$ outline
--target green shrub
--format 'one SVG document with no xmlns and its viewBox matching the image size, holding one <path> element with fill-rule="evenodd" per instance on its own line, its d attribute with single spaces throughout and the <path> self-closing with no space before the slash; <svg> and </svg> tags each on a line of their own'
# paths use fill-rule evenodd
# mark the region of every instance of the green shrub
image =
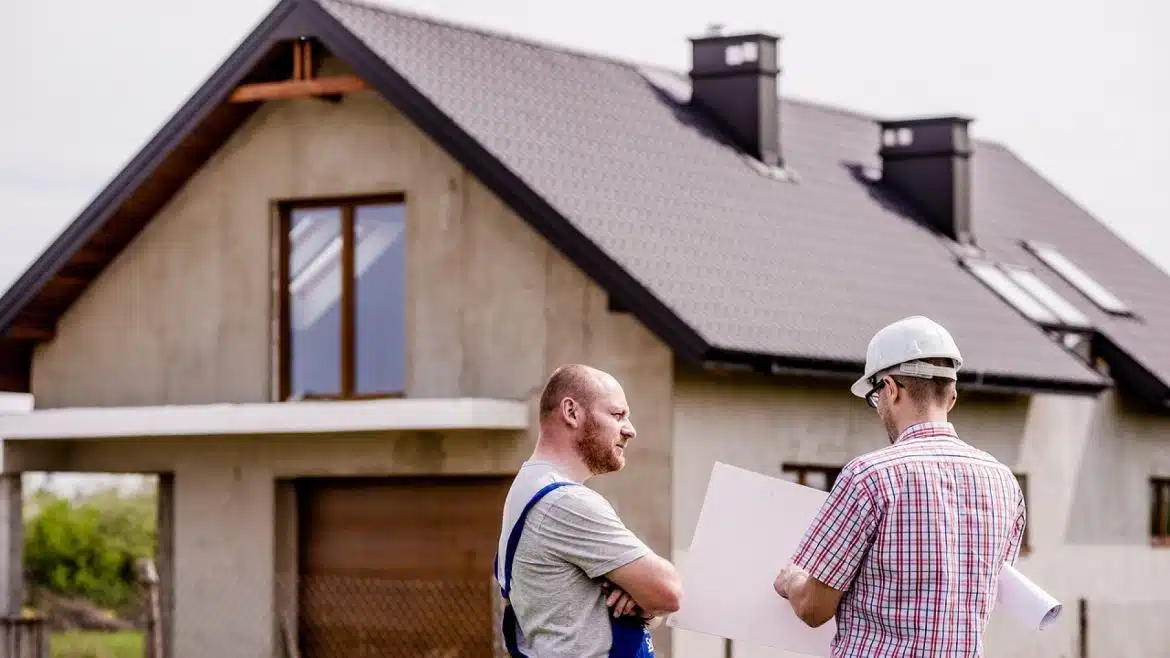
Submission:
<svg viewBox="0 0 1170 658">
<path fill-rule="evenodd" d="M 121 609 L 135 601 L 138 595 L 136 580 L 136 559 L 153 555 L 155 540 L 155 500 L 153 494 L 122 495 L 113 489 L 74 501 L 37 491 L 37 510 L 25 519 L 25 568 L 31 584 L 64 596 L 84 598 L 99 606 L 111 609 Z"/>
</svg>

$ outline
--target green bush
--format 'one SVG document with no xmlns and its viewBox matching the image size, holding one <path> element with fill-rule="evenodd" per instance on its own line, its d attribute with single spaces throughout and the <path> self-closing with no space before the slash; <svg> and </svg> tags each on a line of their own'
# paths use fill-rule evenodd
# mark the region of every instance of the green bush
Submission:
<svg viewBox="0 0 1170 658">
<path fill-rule="evenodd" d="M 155 541 L 156 507 L 153 493 L 123 495 L 114 489 L 71 501 L 43 491 L 36 493 L 36 510 L 25 518 L 25 568 L 31 584 L 64 596 L 84 598 L 101 607 L 118 610 L 134 603 L 138 595 L 136 580 L 136 559 L 153 555 Z"/>
</svg>

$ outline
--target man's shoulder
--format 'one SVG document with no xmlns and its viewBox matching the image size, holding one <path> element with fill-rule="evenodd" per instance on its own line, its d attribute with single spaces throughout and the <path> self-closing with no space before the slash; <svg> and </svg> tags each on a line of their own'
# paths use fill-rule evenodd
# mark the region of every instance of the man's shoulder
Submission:
<svg viewBox="0 0 1170 658">
<path fill-rule="evenodd" d="M 955 436 L 956 441 L 947 442 L 941 449 L 938 444 L 917 442 L 904 444 L 900 442 L 879 448 L 853 458 L 842 468 L 842 473 L 850 472 L 854 479 L 862 480 L 874 478 L 886 471 L 924 460 L 934 462 L 941 457 L 945 460 L 958 460 L 969 465 L 977 464 L 1004 477 L 1009 478 L 1014 482 L 1015 476 L 1013 471 L 991 454 L 964 441 L 960 437 Z"/>
<path fill-rule="evenodd" d="M 916 444 L 912 445 L 898 443 L 881 447 L 857 456 L 848 461 L 842 468 L 841 475 L 858 484 L 872 481 L 891 469 L 895 470 L 922 457 L 932 454 L 930 448 Z"/>
<path fill-rule="evenodd" d="M 856 482 L 860 482 L 872 477 L 877 473 L 890 465 L 897 458 L 897 453 L 890 449 L 896 446 L 886 446 L 854 457 L 845 463 L 840 474 Z"/>
<path fill-rule="evenodd" d="M 541 491 L 548 489 L 532 507 L 530 513 L 540 516 L 552 510 L 565 511 L 572 513 L 611 513 L 612 508 L 607 500 L 600 493 L 584 484 L 566 478 L 554 470 L 536 467 L 527 472 L 521 472 L 513 482 L 509 495 L 512 499 L 511 505 L 515 505 L 518 509 L 529 504 Z"/>
<path fill-rule="evenodd" d="M 546 509 L 551 510 L 566 511 L 572 513 L 605 514 L 616 514 L 613 507 L 605 497 L 595 490 L 583 484 L 577 483 L 571 483 L 566 486 L 561 486 L 549 493 L 546 497 L 547 502 Z"/>
<path fill-rule="evenodd" d="M 562 475 L 554 465 L 544 462 L 537 462 L 529 461 L 524 463 L 510 485 L 509 496 L 518 502 L 522 500 L 526 503 L 544 489 L 554 484 L 560 485 L 545 493 L 545 498 L 550 498 L 565 489 L 574 488 L 577 483 Z"/>
</svg>

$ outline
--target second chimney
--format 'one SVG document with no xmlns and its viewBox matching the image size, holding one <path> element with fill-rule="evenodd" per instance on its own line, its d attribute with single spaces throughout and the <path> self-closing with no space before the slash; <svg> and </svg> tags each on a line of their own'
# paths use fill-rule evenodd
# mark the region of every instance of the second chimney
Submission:
<svg viewBox="0 0 1170 658">
<path fill-rule="evenodd" d="M 969 118 L 947 116 L 927 118 L 887 121 L 881 122 L 882 181 L 916 207 L 937 231 L 962 244 L 973 244 L 971 190 L 971 148 L 968 130 Z"/>
<path fill-rule="evenodd" d="M 692 71 L 692 102 L 718 122 L 742 149 L 769 166 L 783 166 L 780 144 L 780 111 L 777 89 L 779 37 L 763 33 L 725 35 L 718 30 L 701 37 L 691 38 L 693 58 Z"/>
</svg>

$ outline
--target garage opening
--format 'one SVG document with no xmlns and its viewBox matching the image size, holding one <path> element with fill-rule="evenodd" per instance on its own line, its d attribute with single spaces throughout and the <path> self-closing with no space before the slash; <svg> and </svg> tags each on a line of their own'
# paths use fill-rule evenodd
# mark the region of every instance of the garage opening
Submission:
<svg viewBox="0 0 1170 658">
<path fill-rule="evenodd" d="M 297 517 L 297 592 L 298 644 L 303 658 L 351 658 L 362 656 L 453 658 L 491 658 L 495 653 L 495 624 L 498 594 L 491 575 L 502 506 L 512 478 L 502 477 L 404 477 L 369 479 L 312 479 L 295 481 Z"/>
</svg>

